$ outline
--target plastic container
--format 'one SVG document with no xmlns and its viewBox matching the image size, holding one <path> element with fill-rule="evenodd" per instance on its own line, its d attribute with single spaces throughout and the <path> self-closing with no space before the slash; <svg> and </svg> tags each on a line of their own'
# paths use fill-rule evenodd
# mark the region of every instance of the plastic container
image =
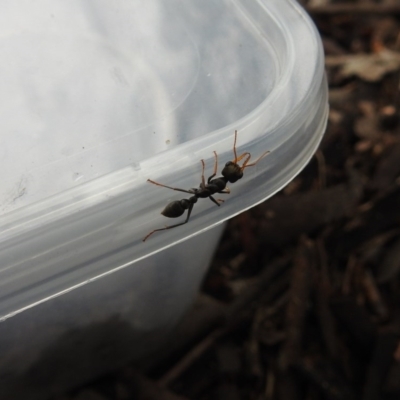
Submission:
<svg viewBox="0 0 400 400">
<path fill-rule="evenodd" d="M 30 400 L 43 389 L 54 392 L 110 369 L 128 359 L 144 357 L 163 333 L 172 327 L 190 305 L 206 269 L 225 220 L 265 200 L 289 182 L 306 164 L 318 145 L 325 128 L 328 107 L 322 48 L 315 27 L 294 0 L 167 1 L 157 0 L 106 1 L 16 0 L 4 2 L 0 20 L 0 54 L 5 61 L 0 67 L 1 142 L 2 160 L 0 198 L 0 317 L 6 321 L 0 324 L 0 394 L 23 398 L 29 388 Z M 207 199 L 198 201 L 188 224 L 155 234 L 143 244 L 142 238 L 150 231 L 185 219 L 170 220 L 159 214 L 168 202 L 189 196 L 147 183 L 148 178 L 183 189 L 199 186 L 202 158 L 206 164 L 206 177 L 213 173 L 213 151 L 218 152 L 220 172 L 222 165 L 233 158 L 234 130 L 238 130 L 237 153 L 250 152 L 255 158 L 268 149 L 272 152 L 254 167 L 245 170 L 245 177 L 233 185 L 220 208 Z M 85 372 L 61 368 L 77 352 L 86 356 Z M 102 359 L 95 350 L 105 346 L 109 352 Z M 69 351 L 56 352 L 61 346 Z"/>
</svg>

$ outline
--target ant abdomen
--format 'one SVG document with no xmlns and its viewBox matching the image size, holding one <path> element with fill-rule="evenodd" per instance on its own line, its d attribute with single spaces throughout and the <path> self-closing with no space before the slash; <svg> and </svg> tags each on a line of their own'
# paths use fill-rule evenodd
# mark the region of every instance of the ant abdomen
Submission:
<svg viewBox="0 0 400 400">
<path fill-rule="evenodd" d="M 188 207 L 183 207 L 185 206 L 181 204 L 183 202 L 180 200 L 176 201 L 174 201 L 168 204 L 161 213 L 163 215 L 166 217 L 172 218 L 176 218 L 180 216 L 184 213 L 187 208 Z"/>
<path fill-rule="evenodd" d="M 166 217 L 172 218 L 176 218 L 181 216 L 189 207 L 191 203 L 194 203 L 198 200 L 195 198 L 191 198 L 189 199 L 185 199 L 174 201 L 173 201 L 167 205 L 161 213 L 163 215 Z"/>
<path fill-rule="evenodd" d="M 209 186 L 213 186 L 215 188 L 215 192 L 219 192 L 223 191 L 226 187 L 226 180 L 222 178 L 216 178 L 212 180 L 211 181 L 209 185 Z"/>
</svg>

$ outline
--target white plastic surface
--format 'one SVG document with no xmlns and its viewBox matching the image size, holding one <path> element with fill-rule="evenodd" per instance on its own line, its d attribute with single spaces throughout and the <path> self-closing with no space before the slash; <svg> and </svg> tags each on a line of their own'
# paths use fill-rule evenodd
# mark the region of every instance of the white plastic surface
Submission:
<svg viewBox="0 0 400 400">
<path fill-rule="evenodd" d="M 1 175 L 0 202 L 0 317 L 4 319 L 36 304 L 95 279 L 132 264 L 214 226 L 268 198 L 294 177 L 310 159 L 324 132 L 327 113 L 327 93 L 321 44 L 314 27 L 295 1 L 285 0 L 201 0 L 113 0 L 37 0 L 7 0 L 2 3 L 0 26 L 1 81 L 0 104 L 2 115 L 0 122 Z M 196 203 L 189 224 L 156 234 L 143 244 L 142 238 L 150 231 L 185 219 L 170 220 L 159 214 L 171 200 L 182 199 L 186 195 L 146 183 L 148 178 L 186 190 L 200 183 L 201 159 L 205 159 L 208 177 L 212 171 L 214 151 L 218 152 L 220 167 L 233 158 L 234 129 L 238 130 L 238 154 L 248 150 L 255 158 L 266 150 L 272 152 L 253 168 L 246 169 L 243 180 L 229 186 L 231 191 L 220 208 L 207 199 Z M 172 274 L 190 274 L 184 265 L 177 260 L 159 267 Z M 202 246 L 201 241 L 192 241 L 192 246 Z M 194 267 L 203 261 L 193 258 Z M 158 284 L 154 277 L 154 292 Z"/>
</svg>

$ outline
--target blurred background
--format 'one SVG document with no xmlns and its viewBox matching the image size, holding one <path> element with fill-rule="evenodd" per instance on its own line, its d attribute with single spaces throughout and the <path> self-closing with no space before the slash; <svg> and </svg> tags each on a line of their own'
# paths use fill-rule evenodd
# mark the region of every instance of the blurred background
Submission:
<svg viewBox="0 0 400 400">
<path fill-rule="evenodd" d="M 206 400 L 211 399 L 238 400 L 268 399 L 295 400 L 400 399 L 400 135 L 399 112 L 400 45 L 400 0 L 310 0 L 300 2 L 311 15 L 321 34 L 326 56 L 326 68 L 330 89 L 330 111 L 327 131 L 318 151 L 305 169 L 285 189 L 263 204 L 229 221 L 196 303 L 174 332 L 169 345 L 139 365 L 127 365 L 95 382 L 56 397 L 52 400 Z"/>
</svg>

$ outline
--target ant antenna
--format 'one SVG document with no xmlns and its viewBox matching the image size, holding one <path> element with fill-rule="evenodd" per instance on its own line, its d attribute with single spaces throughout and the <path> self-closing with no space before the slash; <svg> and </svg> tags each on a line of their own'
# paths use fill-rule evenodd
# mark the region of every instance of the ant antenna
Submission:
<svg viewBox="0 0 400 400">
<path fill-rule="evenodd" d="M 237 163 L 238 160 L 237 159 L 236 145 L 237 137 L 237 130 L 235 130 L 234 140 L 234 144 L 233 149 L 235 158 L 233 162 L 236 163 Z"/>
<path fill-rule="evenodd" d="M 233 163 L 237 164 L 240 161 L 244 158 L 245 158 L 245 160 L 240 168 L 240 171 L 242 171 L 246 168 L 251 166 L 255 166 L 260 160 L 268 154 L 271 152 L 267 151 L 262 154 L 256 161 L 250 164 L 247 163 L 250 161 L 251 155 L 249 152 L 245 152 L 238 157 L 237 154 L 236 148 L 237 134 L 237 130 L 235 130 L 234 143 L 233 150 L 235 158 L 234 159 Z"/>
<path fill-rule="evenodd" d="M 270 151 L 266 151 L 254 162 L 250 164 L 246 164 L 250 161 L 251 156 L 250 153 L 247 153 L 248 155 L 243 164 L 240 168 L 241 168 L 241 171 L 248 167 L 254 166 L 264 157 L 270 153 Z"/>
</svg>

